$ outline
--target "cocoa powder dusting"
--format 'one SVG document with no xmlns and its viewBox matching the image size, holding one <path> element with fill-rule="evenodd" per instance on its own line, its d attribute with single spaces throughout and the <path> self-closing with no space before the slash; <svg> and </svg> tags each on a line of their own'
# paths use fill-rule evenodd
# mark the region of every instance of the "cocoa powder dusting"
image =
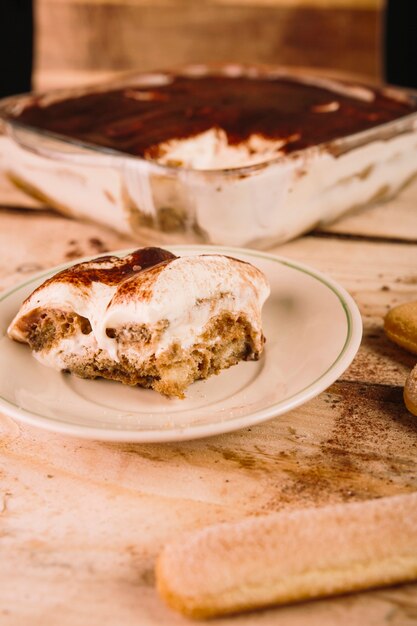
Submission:
<svg viewBox="0 0 417 626">
<path fill-rule="evenodd" d="M 370 98 L 356 98 L 348 88 L 357 86 L 346 82 L 347 90 L 341 89 L 335 91 L 322 84 L 308 84 L 299 79 L 281 76 L 231 77 L 214 73 L 198 77 L 167 74 L 169 80 L 158 86 L 135 85 L 44 103 L 41 95 L 16 115 L 18 123 L 77 140 L 89 145 L 100 146 L 128 154 L 158 158 L 160 144 L 168 140 L 192 137 L 213 128 L 222 128 L 226 134 L 229 144 L 239 144 L 253 134 L 284 141 L 283 152 L 289 153 L 314 145 L 322 144 L 399 118 L 416 110 L 414 102 L 390 98 L 383 90 L 365 87 Z"/>
<path fill-rule="evenodd" d="M 288 448 L 275 454 L 270 454 L 267 447 L 256 446 L 252 454 L 246 450 L 230 449 L 221 451 L 223 458 L 242 470 L 259 473 L 260 479 L 268 482 L 267 490 L 271 497 L 253 513 L 263 513 L 288 508 L 298 508 L 354 500 L 363 500 L 417 490 L 417 472 L 415 462 L 417 451 L 417 421 L 407 412 L 402 399 L 402 387 L 338 382 L 313 402 L 320 406 L 314 408 L 313 418 L 319 420 L 321 413 L 329 421 L 330 428 L 322 438 L 315 432 L 308 435 L 308 442 L 291 426 L 289 432 L 292 443 Z M 334 415 L 328 417 L 327 406 Z M 276 437 L 282 437 L 284 433 L 278 432 Z"/>
</svg>

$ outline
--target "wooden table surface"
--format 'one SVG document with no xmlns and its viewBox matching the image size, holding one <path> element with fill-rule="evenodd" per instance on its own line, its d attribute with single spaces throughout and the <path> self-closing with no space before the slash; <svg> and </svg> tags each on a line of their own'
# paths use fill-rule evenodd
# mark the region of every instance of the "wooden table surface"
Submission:
<svg viewBox="0 0 417 626">
<path fill-rule="evenodd" d="M 309 264 L 330 275 L 348 289 L 360 307 L 364 324 L 364 341 L 352 365 L 331 388 L 303 406 L 283 416 L 237 432 L 196 441 L 161 445 L 111 444 L 69 438 L 28 427 L 0 414 L 0 624 L 4 626 L 180 626 L 192 623 L 166 608 L 155 592 L 153 567 L 156 554 L 166 541 L 207 524 L 285 509 L 373 498 L 417 490 L 417 420 L 407 412 L 402 401 L 402 385 L 416 358 L 387 341 L 382 330 L 383 316 L 391 306 L 417 298 L 417 183 L 391 201 L 350 216 L 321 232 L 315 232 L 280 247 L 278 253 Z M 0 288 L 7 288 L 37 271 L 77 257 L 130 246 L 133 243 L 101 227 L 69 220 L 46 209 L 16 209 L 24 200 L 0 182 Z M 411 584 L 214 621 L 215 626 L 277 625 L 282 626 L 417 625 L 417 585 Z"/>
</svg>

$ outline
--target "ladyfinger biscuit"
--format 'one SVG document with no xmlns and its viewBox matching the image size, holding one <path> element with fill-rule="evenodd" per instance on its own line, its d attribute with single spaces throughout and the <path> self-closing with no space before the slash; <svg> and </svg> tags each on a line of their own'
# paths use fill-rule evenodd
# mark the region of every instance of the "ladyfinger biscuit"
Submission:
<svg viewBox="0 0 417 626">
<path fill-rule="evenodd" d="M 402 304 L 391 309 L 384 318 L 384 330 L 389 339 L 406 349 L 417 354 L 417 301 L 413 301 Z"/>
<path fill-rule="evenodd" d="M 410 412 L 417 416 L 417 364 L 407 377 L 406 382 L 404 388 L 404 401 L 407 408 Z"/>
<path fill-rule="evenodd" d="M 158 591 L 170 607 L 194 618 L 204 618 L 359 590 L 417 579 L 417 493 L 361 502 L 279 513 L 263 517 L 249 518 L 240 522 L 220 524 L 198 530 L 166 546 L 159 557 L 156 570 Z"/>
</svg>

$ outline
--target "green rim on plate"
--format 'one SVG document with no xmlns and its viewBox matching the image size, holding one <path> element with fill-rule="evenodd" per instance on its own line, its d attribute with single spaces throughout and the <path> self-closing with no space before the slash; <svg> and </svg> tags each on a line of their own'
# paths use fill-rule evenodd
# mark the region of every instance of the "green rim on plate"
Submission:
<svg viewBox="0 0 417 626">
<path fill-rule="evenodd" d="M 285 399 L 263 407 L 253 414 L 258 418 L 250 423 L 256 423 L 272 418 L 271 409 L 276 408 L 276 415 L 286 412 L 317 395 L 338 378 L 350 363 L 359 347 L 362 329 L 360 315 L 355 303 L 346 291 L 336 283 L 322 274 L 306 266 L 275 255 L 241 248 L 196 245 L 194 246 L 166 246 L 174 252 L 181 253 L 200 251 L 221 253 L 261 259 L 279 264 L 307 275 L 321 283 L 337 297 L 344 312 L 346 320 L 346 337 L 342 348 L 337 356 L 325 371 L 307 385 Z M 29 422 L 31 415 L 56 426 L 50 429 L 71 434 L 75 424 L 69 421 L 55 419 L 32 410 L 22 409 L 19 405 L 0 395 L 0 406 L 9 407 L 11 416 Z M 76 424 L 77 429 L 85 432 L 85 436 L 92 436 L 94 430 L 95 438 L 100 438 L 100 431 L 115 435 L 108 440 L 127 441 L 129 433 L 138 435 L 138 440 L 152 441 L 152 437 L 146 438 L 146 433 L 152 433 L 152 430 L 115 430 L 107 425 L 101 427 Z M 47 278 L 77 263 L 90 260 L 98 257 L 94 255 L 61 265 L 36 275 L 11 289 L 0 297 L 0 302 L 35 283 L 43 282 Z M 188 425 L 181 430 L 189 435 L 183 439 L 204 436 L 207 425 L 197 423 Z M 223 423 L 220 432 L 227 432 L 244 426 L 234 426 L 241 418 L 233 417 Z M 134 248 L 107 253 L 116 256 L 123 256 L 130 253 Z M 324 385 L 322 383 L 333 371 L 332 380 Z M 154 441 L 169 440 L 159 436 Z M 347 359 L 342 368 L 337 366 Z"/>
</svg>

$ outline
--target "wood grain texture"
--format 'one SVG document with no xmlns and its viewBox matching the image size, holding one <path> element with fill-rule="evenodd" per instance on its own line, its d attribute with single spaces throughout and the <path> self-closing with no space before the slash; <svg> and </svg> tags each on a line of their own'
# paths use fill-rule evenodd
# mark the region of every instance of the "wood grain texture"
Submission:
<svg viewBox="0 0 417 626">
<path fill-rule="evenodd" d="M 402 399 L 402 384 L 416 357 L 387 341 L 382 330 L 383 316 L 392 305 L 417 298 L 417 228 L 415 214 L 417 188 L 412 186 L 391 202 L 341 220 L 338 225 L 286 244 L 275 251 L 318 268 L 342 283 L 357 300 L 364 322 L 364 339 L 355 361 L 338 381 L 312 401 L 276 419 L 232 433 L 198 441 L 167 444 L 109 444 L 72 439 L 20 425 L 0 414 L 0 622 L 2 626 L 41 626 L 58 623 L 62 626 L 185 626 L 191 622 L 170 612 L 156 596 L 152 565 L 164 542 L 207 524 L 287 509 L 337 502 L 361 501 L 381 496 L 417 491 L 417 421 L 406 411 Z M 70 220 L 44 209 L 24 211 L 10 208 L 0 209 L 0 290 L 42 269 L 81 256 L 129 246 L 133 243 L 102 227 Z M 417 623 L 417 585 L 407 585 L 215 621 L 217 626 L 363 626 L 410 626 Z"/>
<path fill-rule="evenodd" d="M 162 544 L 181 533 L 215 522 L 238 520 L 245 516 L 297 506 L 363 499 L 416 490 L 415 453 L 416 426 L 400 403 L 399 392 L 383 389 L 337 384 L 324 395 L 279 419 L 229 435 L 194 442 L 164 445 L 116 445 L 73 440 L 16 425 L 6 418 L 0 418 L 3 498 L 2 525 L 2 559 L 0 563 L 0 599 L 6 626 L 23 625 L 28 618 L 34 625 L 52 622 L 58 611 L 63 614 L 60 624 L 138 624 L 184 624 L 188 622 L 170 614 L 156 597 L 153 587 L 153 561 Z M 374 624 L 400 623 L 407 611 L 417 610 L 416 587 L 406 587 L 392 591 L 393 597 L 387 600 L 382 591 L 268 612 L 269 623 L 263 613 L 219 622 L 223 624 L 302 624 L 308 614 L 315 624 L 352 624 L 349 620 L 372 619 Z M 390 622 L 392 613 L 396 611 L 398 621 Z"/>
<path fill-rule="evenodd" d="M 383 5 L 383 0 L 212 0 L 210 1 L 216 4 L 232 4 L 241 6 L 246 5 L 260 6 L 264 5 L 271 6 L 286 6 L 294 8 L 305 7 L 317 7 L 326 9 L 331 8 L 345 8 L 347 7 L 357 9 L 381 9 Z M 94 0 L 92 1 L 99 2 L 103 0 Z M 127 1 L 125 0 L 118 0 L 122 2 Z M 126 0 L 134 2 L 136 0 Z"/>
<path fill-rule="evenodd" d="M 191 2 L 136 2 L 122 3 L 40 0 L 37 4 L 36 82 L 51 83 L 50 75 L 66 71 L 100 71 L 136 69 L 142 70 L 169 67 L 186 63 L 236 61 L 326 67 L 374 76 L 379 76 L 379 9 L 374 7 L 369 8 L 300 6 L 274 4 Z"/>
<path fill-rule="evenodd" d="M 351 7 L 356 9 L 367 8 L 381 8 L 383 4 L 383 0 L 205 0 L 205 4 L 231 4 L 240 6 L 245 5 L 261 6 L 263 5 L 301 7 L 308 6 L 314 6 L 330 8 Z M 157 5 L 164 6 L 169 5 L 192 4 L 195 0 L 47 0 L 49 3 L 66 4 L 70 5 L 79 4 L 93 4 L 102 5 L 109 4 L 121 6 L 126 5 L 143 5 L 148 6 Z"/>
</svg>

